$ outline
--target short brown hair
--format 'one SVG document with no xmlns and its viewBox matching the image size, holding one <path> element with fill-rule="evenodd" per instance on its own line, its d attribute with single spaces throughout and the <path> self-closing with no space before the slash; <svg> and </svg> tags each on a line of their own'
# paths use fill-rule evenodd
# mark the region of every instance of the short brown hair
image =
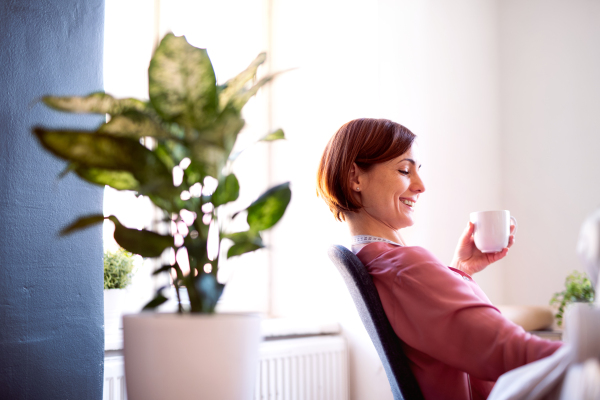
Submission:
<svg viewBox="0 0 600 400">
<path fill-rule="evenodd" d="M 345 220 L 344 212 L 356 212 L 363 206 L 354 197 L 348 180 L 351 167 L 355 162 L 362 171 L 367 171 L 375 164 L 386 162 L 401 155 L 410 149 L 416 137 L 409 129 L 395 122 L 385 119 L 362 118 L 353 120 L 343 125 L 329 141 L 322 156 L 317 173 L 317 195 L 324 199 L 337 220 L 341 221 Z"/>
</svg>

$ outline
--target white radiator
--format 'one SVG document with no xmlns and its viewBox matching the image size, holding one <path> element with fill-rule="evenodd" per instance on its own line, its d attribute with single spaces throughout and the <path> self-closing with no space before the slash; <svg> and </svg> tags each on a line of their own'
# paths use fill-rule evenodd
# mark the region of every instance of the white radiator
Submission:
<svg viewBox="0 0 600 400">
<path fill-rule="evenodd" d="M 265 341 L 260 344 L 260 357 L 254 397 L 254 400 L 349 400 L 348 366 L 347 347 L 344 338 L 340 336 L 314 336 L 303 338 Z M 123 356 L 118 356 L 105 357 L 103 400 L 126 400 Z"/>
<path fill-rule="evenodd" d="M 103 400 L 127 400 L 124 372 L 124 363 L 123 356 L 110 356 L 104 358 L 104 375 L 103 396 Z"/>
<path fill-rule="evenodd" d="M 260 352 L 260 359 L 255 390 L 254 400 L 345 400 L 349 399 L 348 382 L 348 362 L 346 342 L 342 336 L 316 336 L 306 338 L 268 341 L 261 343 Z"/>
</svg>

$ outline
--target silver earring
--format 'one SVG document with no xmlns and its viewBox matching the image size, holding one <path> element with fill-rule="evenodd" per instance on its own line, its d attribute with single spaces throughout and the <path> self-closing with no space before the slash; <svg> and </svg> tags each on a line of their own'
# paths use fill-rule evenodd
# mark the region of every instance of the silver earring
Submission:
<svg viewBox="0 0 600 400">
<path fill-rule="evenodd" d="M 359 191 L 361 189 L 358 187 L 356 187 L 356 191 Z"/>
</svg>

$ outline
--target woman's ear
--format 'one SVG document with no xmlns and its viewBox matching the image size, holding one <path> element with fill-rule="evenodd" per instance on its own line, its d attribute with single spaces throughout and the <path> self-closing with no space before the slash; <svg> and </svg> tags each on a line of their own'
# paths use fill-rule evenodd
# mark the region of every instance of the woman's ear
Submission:
<svg viewBox="0 0 600 400">
<path fill-rule="evenodd" d="M 353 191 L 360 191 L 361 182 L 362 183 L 364 183 L 364 174 L 362 170 L 358 167 L 356 163 L 353 163 L 350 169 L 349 174 L 349 180 L 350 186 Z"/>
</svg>

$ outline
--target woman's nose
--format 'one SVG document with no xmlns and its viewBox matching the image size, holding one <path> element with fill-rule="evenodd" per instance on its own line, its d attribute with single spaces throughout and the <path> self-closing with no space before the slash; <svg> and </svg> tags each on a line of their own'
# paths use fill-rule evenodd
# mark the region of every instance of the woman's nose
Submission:
<svg viewBox="0 0 600 400">
<path fill-rule="evenodd" d="M 414 192 L 418 193 L 422 193 L 426 190 L 423 181 L 419 175 L 416 175 L 416 177 L 413 181 L 411 186 L 411 190 Z"/>
</svg>

